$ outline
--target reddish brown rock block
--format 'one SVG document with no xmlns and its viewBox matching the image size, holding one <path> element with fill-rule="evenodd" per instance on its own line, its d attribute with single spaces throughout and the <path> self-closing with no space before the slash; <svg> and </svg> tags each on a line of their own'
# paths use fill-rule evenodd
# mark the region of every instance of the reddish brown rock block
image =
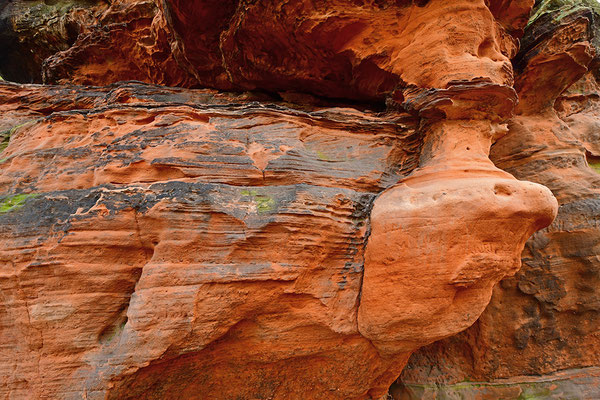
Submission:
<svg viewBox="0 0 600 400">
<path fill-rule="evenodd" d="M 105 7 L 69 48 L 46 59 L 44 69 L 47 82 L 106 84 L 123 78 L 170 84 L 281 92 L 277 105 L 269 96 L 216 94 L 208 91 L 169 89 L 132 83 L 105 87 L 0 85 L 9 143 L 0 160 L 1 320 L 3 349 L 0 361 L 1 394 L 9 397 L 114 399 L 175 398 L 377 399 L 384 395 L 414 349 L 467 328 L 484 309 L 496 281 L 517 271 L 523 243 L 532 232 L 550 223 L 557 210 L 551 193 L 540 185 L 520 181 L 494 167 L 488 157 L 490 144 L 501 136 L 517 102 L 511 64 L 526 2 L 442 1 L 325 1 L 251 2 L 116 1 Z M 383 113 L 337 106 L 308 94 L 382 104 L 385 98 L 393 112 Z M 576 52 L 575 61 L 585 60 L 586 51 Z"/>
<path fill-rule="evenodd" d="M 467 328 L 477 319 L 489 301 L 493 286 L 505 276 L 514 274 L 520 267 L 520 254 L 527 239 L 534 232 L 548 225 L 555 218 L 557 205 L 550 191 L 541 185 L 519 181 L 495 167 L 486 157 L 494 132 L 488 121 L 477 122 L 453 121 L 439 123 L 430 128 L 426 138 L 419 168 L 398 184 L 386 190 L 375 200 L 371 216 L 371 233 L 365 252 L 365 268 L 359 316 L 359 331 L 384 354 L 410 350 Z"/>
<path fill-rule="evenodd" d="M 198 83 L 193 75 L 188 72 L 185 65 L 177 61 L 171 49 L 172 34 L 159 7 L 154 0 L 119 0 L 111 2 L 110 7 L 96 17 L 92 26 L 84 26 L 72 46 L 47 58 L 44 62 L 42 70 L 44 83 L 87 84 L 103 85 L 124 80 L 136 80 L 174 86 L 192 86 Z"/>
<path fill-rule="evenodd" d="M 78 90 L 78 102 L 64 111 L 47 112 L 55 94 L 68 98 L 70 88 L 22 87 L 3 83 L 5 115 L 15 104 L 7 93 L 27 96 L 34 121 L 13 131 L 9 147 L 2 153 L 2 201 L 1 304 L 2 348 L 0 363 L 3 396 L 43 398 L 227 398 L 233 396 L 288 398 L 367 398 L 384 394 L 401 369 L 393 359 L 382 359 L 368 340 L 358 335 L 356 317 L 363 265 L 362 254 L 372 196 L 415 166 L 419 143 L 414 133 L 414 117 L 394 115 L 387 118 L 356 110 L 334 109 L 306 112 L 274 105 L 236 104 L 220 95 L 135 85 L 119 88 Z M 204 101 L 202 105 L 181 103 L 184 98 Z"/>
<path fill-rule="evenodd" d="M 452 325 L 422 313 L 424 330 L 398 338 L 393 348 L 381 347 L 378 322 L 370 319 L 383 309 L 387 320 L 402 324 L 402 316 L 373 302 L 371 294 L 379 285 L 370 273 L 363 276 L 363 257 L 371 199 L 375 194 L 415 168 L 420 142 L 414 116 L 395 114 L 385 116 L 345 109 L 300 111 L 274 105 L 227 105 L 236 97 L 132 84 L 123 87 L 78 89 L 75 103 L 69 100 L 69 88 L 21 87 L 3 84 L 5 114 L 15 113 L 15 119 L 36 118 L 12 131 L 9 147 L 2 153 L 2 274 L 4 349 L 0 363 L 6 396 L 115 398 L 225 398 L 243 393 L 253 397 L 296 398 L 377 398 L 385 393 L 413 349 L 434 339 L 463 329 L 485 304 L 491 284 L 516 266 L 500 263 L 483 273 L 469 269 L 435 277 L 438 286 L 450 285 L 476 296 L 447 314 Z M 492 132 L 488 121 L 456 129 L 466 122 L 441 122 L 422 157 L 423 170 L 439 168 L 484 164 Z M 462 136 L 477 156 L 448 154 L 448 131 Z M 551 220 L 552 208 L 522 209 L 531 219 L 531 229 Z M 402 309 L 416 314 L 428 303 L 424 298 Z M 510 180 L 516 198 L 529 185 Z M 506 252 L 519 251 L 520 242 L 507 241 Z M 505 198 L 510 188 L 504 184 L 501 193 L 489 195 Z M 453 288 L 439 299 L 454 300 Z M 469 188 L 461 193 L 468 198 L 479 191 Z M 376 219 L 370 239 L 377 245 Z M 25 97 L 30 101 L 27 114 L 21 109 Z M 497 181 L 484 178 L 482 189 Z M 508 207 L 494 211 L 515 214 Z M 364 303 L 358 300 L 362 285 Z"/>
<path fill-rule="evenodd" d="M 5 79 L 20 82 L 42 82 L 42 65 L 47 58 L 72 46 L 80 34 L 84 34 L 89 28 L 97 23 L 96 16 L 107 10 L 107 3 L 102 1 L 88 1 L 84 0 L 66 1 L 52 1 L 35 0 L 31 1 L 4 1 L 0 7 L 0 73 Z"/>
<path fill-rule="evenodd" d="M 522 256 L 523 268 L 515 276 L 504 280 L 496 287 L 490 304 L 473 327 L 455 337 L 434 344 L 417 352 L 404 372 L 401 384 L 393 390 L 397 398 L 428 398 L 453 394 L 470 399 L 509 397 L 574 398 L 597 398 L 600 394 L 597 367 L 599 363 L 598 319 L 599 311 L 597 246 L 600 239 L 598 228 L 598 188 L 600 177 L 592 167 L 596 164 L 597 145 L 596 140 L 598 87 L 595 76 L 597 67 L 593 32 L 597 29 L 591 23 L 597 15 L 596 8 L 564 1 L 564 8 L 537 15 L 537 21 L 529 27 L 523 42 L 523 51 L 517 58 L 517 68 L 521 71 L 516 80 L 520 101 L 516 115 L 509 123 L 509 132 L 492 147 L 491 157 L 497 165 L 517 177 L 543 184 L 553 191 L 560 205 L 557 219 L 549 227 L 535 234 L 527 243 Z"/>
<path fill-rule="evenodd" d="M 517 51 L 517 40 L 510 34 L 518 34 L 528 1 L 497 2 L 471 1 L 464 0 L 449 2 L 438 0 L 415 2 L 404 1 L 360 2 L 345 0 L 311 2 L 298 0 L 281 3 L 265 0 L 244 4 L 234 0 L 219 2 L 208 0 L 181 1 L 119 0 L 110 4 L 90 2 L 66 2 L 63 7 L 51 11 L 70 22 L 70 36 L 63 32 L 63 26 L 50 26 L 45 33 L 49 41 L 57 42 L 59 46 L 46 49 L 30 62 L 34 65 L 31 72 L 7 76 L 22 81 L 40 81 L 38 70 L 42 70 L 46 83 L 104 84 L 132 79 L 174 86 L 194 87 L 199 85 L 228 90 L 256 89 L 277 92 L 307 92 L 331 98 L 347 98 L 365 101 L 381 101 L 390 96 L 397 98 L 406 85 L 443 89 L 453 82 L 484 78 L 494 84 L 512 86 L 513 77 L 510 59 Z M 18 19 L 37 7 L 37 3 L 3 9 L 2 14 L 7 21 Z M 6 36 L 18 38 L 30 31 L 6 28 Z M 13 71 L 14 65 L 0 63 L 0 71 Z M 73 19 L 72 15 L 85 15 L 87 19 Z M 39 23 L 40 16 L 30 24 Z"/>
</svg>

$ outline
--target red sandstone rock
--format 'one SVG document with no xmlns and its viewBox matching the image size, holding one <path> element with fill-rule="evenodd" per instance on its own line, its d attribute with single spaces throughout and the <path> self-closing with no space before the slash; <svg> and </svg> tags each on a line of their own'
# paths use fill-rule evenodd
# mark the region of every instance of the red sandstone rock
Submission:
<svg viewBox="0 0 600 400">
<path fill-rule="evenodd" d="M 521 182 L 493 166 L 487 155 L 494 131 L 488 122 L 453 121 L 437 123 L 428 131 L 419 168 L 398 184 L 386 190 L 375 200 L 371 217 L 371 234 L 365 252 L 365 268 L 359 316 L 359 331 L 373 342 L 381 353 L 392 353 L 398 349 L 407 351 L 424 343 L 441 339 L 450 331 L 461 331 L 474 323 L 489 301 L 493 286 L 504 276 L 514 274 L 520 267 L 520 254 L 527 238 L 534 232 L 550 223 L 556 215 L 556 201 L 547 188 L 528 182 Z"/>
<path fill-rule="evenodd" d="M 5 113 L 35 120 L 14 130 L 1 166 L 3 193 L 30 193 L 30 197 L 3 197 L 4 243 L 2 255 L 6 268 L 2 282 L 7 311 L 2 324 L 7 327 L 2 362 L 6 396 L 62 397 L 157 398 L 172 397 L 225 398 L 243 393 L 256 397 L 299 398 L 309 395 L 324 398 L 365 398 L 381 396 L 399 373 L 411 350 L 435 338 L 416 331 L 390 353 L 380 353 L 367 339 L 370 323 L 363 318 L 377 313 L 368 294 L 372 287 L 370 274 L 362 278 L 365 300 L 362 323 L 356 325 L 362 274 L 362 257 L 370 199 L 376 193 L 415 167 L 418 144 L 413 116 L 380 116 L 343 109 L 296 111 L 276 106 L 226 105 L 233 99 L 203 91 L 167 90 L 133 84 L 105 89 L 85 89 L 3 86 Z M 431 325 L 425 314 L 423 323 L 443 337 L 464 328 L 463 323 Z M 489 290 L 500 271 L 484 276 L 467 270 L 458 280 L 482 279 Z M 478 289 L 475 303 L 483 307 L 488 299 Z M 27 116 L 19 110 L 27 99 L 31 102 Z M 422 302 L 403 310 L 417 312 Z M 68 102 L 70 93 L 78 93 L 74 103 Z M 486 154 L 485 140 L 478 150 Z"/>
<path fill-rule="evenodd" d="M 275 106 L 231 105 L 205 91 L 185 92 L 136 85 L 110 90 L 78 89 L 76 103 L 68 103 L 69 88 L 21 87 L 3 84 L 5 115 L 15 111 L 29 98 L 29 122 L 12 130 L 9 147 L 3 152 L 1 190 L 6 194 L 2 201 L 3 235 L 3 327 L 2 375 L 4 395 L 16 397 L 160 398 L 182 396 L 189 398 L 225 398 L 243 393 L 251 397 L 302 398 L 379 398 L 399 373 L 411 350 L 428 340 L 419 334 L 402 339 L 400 353 L 382 354 L 358 332 L 370 326 L 363 317 L 379 310 L 368 305 L 359 326 L 356 321 L 361 283 L 371 290 L 370 276 L 362 277 L 362 257 L 370 201 L 374 194 L 416 166 L 414 118 L 405 115 L 384 117 L 342 109 L 325 109 L 308 113 Z M 463 327 L 442 325 L 435 329 L 445 336 Z M 204 99 L 205 105 L 181 104 L 182 99 Z M 53 100 L 47 96 L 59 93 L 67 98 Z M 59 111 L 48 114 L 51 103 Z"/>
<path fill-rule="evenodd" d="M 48 27 L 44 37 L 60 37 L 59 51 L 46 58 L 42 69 L 46 83 L 105 84 L 125 79 L 192 87 L 280 92 L 281 102 L 263 96 L 176 89 L 131 83 L 95 88 L 76 86 L 23 86 L 0 84 L 3 136 L 11 138 L 0 159 L 0 294 L 0 395 L 18 398 L 158 399 L 173 398 L 377 399 L 384 395 L 416 348 L 461 331 L 474 322 L 488 303 L 495 283 L 517 271 L 525 239 L 553 220 L 557 206 L 550 192 L 539 184 L 519 181 L 494 166 L 488 158 L 490 145 L 496 140 L 496 162 L 507 147 L 514 154 L 515 123 L 528 124 L 546 104 L 526 93 L 540 89 L 531 75 L 521 75 L 515 86 L 524 99 L 505 139 L 504 122 L 513 115 L 517 101 L 511 64 L 531 1 L 266 1 L 124 1 L 79 3 L 55 11 L 61 16 L 78 15 L 77 35 L 63 36 L 61 25 Z M 578 78 L 592 58 L 591 46 L 583 40 L 588 31 L 575 29 L 573 49 L 547 45 L 544 51 L 565 50 L 549 66 L 572 60 L 560 75 L 562 85 Z M 351 100 L 390 106 L 388 114 L 339 106 Z M 521 63 L 544 78 L 544 69 L 534 52 Z M 547 97 L 564 90 L 549 87 Z M 9 18 L 23 10 L 8 9 Z"/>
<path fill-rule="evenodd" d="M 47 38 L 60 43 L 60 51 L 48 56 L 48 49 L 44 53 L 43 76 L 47 83 L 105 84 L 122 80 L 135 79 L 147 82 L 190 87 L 200 85 L 223 89 L 256 89 L 280 92 L 292 91 L 309 92 L 326 97 L 365 100 L 381 100 L 408 85 L 443 89 L 452 82 L 484 78 L 495 84 L 511 86 L 513 78 L 509 59 L 517 52 L 517 40 L 508 33 L 518 33 L 530 1 L 494 2 L 488 7 L 483 0 L 464 0 L 449 2 L 438 0 L 415 2 L 404 1 L 360 2 L 345 0 L 311 2 L 298 0 L 283 3 L 263 0 L 246 4 L 235 0 L 220 1 L 206 0 L 183 1 L 167 0 L 158 3 L 148 0 L 122 0 L 111 2 L 110 7 L 81 3 L 50 10 L 69 21 L 70 15 L 90 15 L 88 24 L 79 21 L 71 39 L 64 37 L 60 26 L 48 28 Z M 5 20 L 19 18 L 29 11 L 23 6 L 3 10 Z M 39 74 L 21 72 L 6 77 L 39 81 Z M 13 64 L 3 67 L 0 61 L 0 71 L 9 71 Z M 24 32 L 14 29 L 10 34 L 17 37 Z"/>
<path fill-rule="evenodd" d="M 457 336 L 424 348 L 414 355 L 403 375 L 401 385 L 394 389 L 397 398 L 428 398 L 453 393 L 468 399 L 510 397 L 575 398 L 590 399 L 600 397 L 598 322 L 599 311 L 597 246 L 600 236 L 597 225 L 600 177 L 594 169 L 597 154 L 598 88 L 595 77 L 596 69 L 592 20 L 592 8 L 563 9 L 550 14 L 554 23 L 544 17 L 528 28 L 518 66 L 522 71 L 515 80 L 520 100 L 516 115 L 509 123 L 509 132 L 492 147 L 491 157 L 497 165 L 517 177 L 543 184 L 552 190 L 560 205 L 558 216 L 553 224 L 533 236 L 526 245 L 522 256 L 523 268 L 512 278 L 505 279 L 495 288 L 491 303 L 474 326 Z M 558 12 L 562 13 L 562 20 L 555 17 Z M 480 383 L 485 390 L 476 389 Z M 463 381 L 475 382 L 457 385 Z"/>
<path fill-rule="evenodd" d="M 66 50 L 76 41 L 78 36 L 85 33 L 97 23 L 97 16 L 107 9 L 107 3 L 102 1 L 37 1 L 5 1 L 0 4 L 0 73 L 5 79 L 22 82 L 42 82 L 42 65 L 45 60 L 58 52 Z"/>
<path fill-rule="evenodd" d="M 28 228 L 49 242 L 42 264 L 48 266 L 45 284 L 14 293 L 7 275 L 3 292 L 18 299 L 5 323 L 29 315 L 27 322 L 18 323 L 3 355 L 12 359 L 23 355 L 18 374 L 32 376 L 25 385 L 5 374 L 7 387 L 12 396 L 65 396 L 70 389 L 79 397 L 82 392 L 107 391 L 109 381 L 123 378 L 123 367 L 140 371 L 112 391 L 115 398 L 140 397 L 151 383 L 183 395 L 192 390 L 199 397 L 226 397 L 231 393 L 262 393 L 259 370 L 285 382 L 282 392 L 291 395 L 304 388 L 293 384 L 303 376 L 296 366 L 288 373 L 275 359 L 294 355 L 313 369 L 325 357 L 358 355 L 372 366 L 356 369 L 356 361 L 347 363 L 348 374 L 362 373 L 377 378 L 376 359 L 367 358 L 370 344 L 355 333 L 353 340 L 352 308 L 356 306 L 361 264 L 352 261 L 363 240 L 365 214 L 371 194 L 357 192 L 362 170 L 365 190 L 389 173 L 392 180 L 395 172 L 379 164 L 366 170 L 369 158 L 380 164 L 383 151 L 389 153 L 391 169 L 406 160 L 410 142 L 398 135 L 399 125 L 343 110 L 310 114 L 263 107 L 195 107 L 175 105 L 182 100 L 178 93 L 161 93 L 162 102 L 132 101 L 145 87 L 132 86 L 130 97 L 89 91 L 88 99 L 78 99 L 89 112 L 73 107 L 16 130 L 2 166 L 14 190 L 43 191 L 44 200 L 22 210 L 35 215 Z M 33 253 L 23 259 L 13 257 L 10 248 L 26 246 L 26 238 L 8 233 L 6 260 L 12 260 L 27 275 L 28 265 L 41 263 Z M 340 390 L 331 395 L 341 399 L 356 390 L 335 380 L 344 377 L 339 366 L 310 389 L 319 392 L 323 383 Z M 35 348 L 43 337 L 31 336 L 37 329 L 44 335 L 39 364 L 27 364 L 30 347 L 18 347 L 17 337 L 29 337 Z M 212 354 L 238 354 L 236 347 L 255 349 L 227 371 Z M 212 384 L 205 384 L 206 375 L 195 374 L 186 390 L 179 380 L 162 380 L 165 375 L 177 376 L 187 369 L 205 369 Z M 227 333 L 236 337 L 240 328 L 247 339 L 225 341 L 226 347 L 208 344 Z M 260 133 L 270 124 L 279 124 L 280 138 Z M 111 359 L 111 352 L 123 360 L 111 369 L 101 366 Z M 80 173 L 84 169 L 93 173 L 97 167 L 101 182 Z M 180 181 L 149 187 L 152 182 L 176 178 Z M 279 243 L 269 256 L 262 250 L 266 244 Z M 184 170 L 199 170 L 187 184 Z M 315 235 L 311 238 L 304 221 L 308 216 Z M 86 152 L 94 143 L 108 152 Z M 61 361 L 53 354 L 58 351 L 72 355 Z M 135 286 L 139 302 L 128 303 Z M 103 182 L 118 186 L 90 189 Z M 233 167 L 230 173 L 219 166 L 226 162 Z M 365 379 L 356 377 L 362 393 Z M 85 375 L 86 365 L 97 369 Z M 169 346 L 174 353 L 161 356 Z M 322 342 L 323 350 L 310 347 Z M 44 134 L 45 141 L 31 140 Z M 241 386 L 231 385 L 235 376 Z M 108 375 L 103 382 L 98 372 Z M 79 343 L 74 337 L 88 337 Z M 156 206 L 143 205 L 148 199 Z M 229 146 L 222 140 L 229 135 Z M 248 126 L 263 126 L 259 131 Z"/>
<path fill-rule="evenodd" d="M 44 82 L 55 82 L 81 84 L 105 84 L 125 80 L 137 80 L 175 86 L 191 86 L 198 83 L 187 70 L 184 64 L 179 63 L 171 49 L 172 35 L 158 6 L 151 0 L 118 0 L 110 3 L 110 7 L 96 17 L 92 26 L 85 26 L 71 47 L 55 54 L 45 60 L 42 69 Z"/>
<path fill-rule="evenodd" d="M 415 166 L 418 142 L 414 134 L 414 117 L 384 117 L 338 108 L 304 112 L 273 105 L 229 104 L 205 91 L 184 92 L 132 84 L 125 88 L 77 91 L 79 106 L 46 115 L 14 131 L 2 163 L 2 193 L 33 193 L 21 205 L 19 197 L 3 197 L 2 207 L 16 206 L 3 212 L 2 291 L 2 329 L 2 396 L 66 398 L 226 398 L 234 396 L 290 398 L 368 398 L 367 392 L 383 394 L 399 372 L 398 359 L 382 360 L 369 342 L 357 333 L 356 316 L 362 271 L 362 256 L 370 202 L 375 193 Z M 3 92 L 28 93 L 31 111 L 43 109 L 53 92 L 68 95 L 69 88 L 19 87 L 3 84 Z M 200 106 L 189 100 L 205 98 Z"/>
</svg>

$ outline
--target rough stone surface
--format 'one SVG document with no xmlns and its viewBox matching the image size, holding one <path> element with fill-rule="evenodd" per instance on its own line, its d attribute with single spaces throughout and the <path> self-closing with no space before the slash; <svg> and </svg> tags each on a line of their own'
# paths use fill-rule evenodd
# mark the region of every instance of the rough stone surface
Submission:
<svg viewBox="0 0 600 400">
<path fill-rule="evenodd" d="M 362 254 L 370 206 L 374 194 L 414 167 L 419 147 L 414 131 L 414 117 L 393 116 L 390 120 L 354 110 L 328 109 L 313 112 L 297 111 L 282 106 L 245 102 L 204 91 L 186 92 L 136 84 L 98 90 L 79 88 L 76 102 L 68 98 L 72 88 L 2 85 L 5 113 L 29 100 L 29 120 L 11 131 L 10 146 L 2 153 L 2 299 L 3 308 L 2 395 L 11 397 L 90 398 L 164 398 L 166 393 L 187 398 L 227 398 L 244 394 L 255 398 L 301 396 L 307 388 L 330 398 L 363 398 L 368 390 L 384 391 L 402 367 L 389 367 L 393 360 L 382 360 L 368 340 L 357 334 L 356 315 L 363 267 Z M 48 103 L 59 99 L 49 112 Z"/>
<path fill-rule="evenodd" d="M 522 255 L 523 268 L 513 277 L 504 280 L 495 288 L 490 304 L 473 327 L 454 337 L 422 349 L 413 356 L 395 389 L 396 398 L 461 398 L 478 399 L 507 397 L 520 398 L 592 399 L 600 397 L 597 369 L 600 362 L 599 319 L 600 305 L 598 249 L 599 240 L 598 217 L 600 178 L 598 174 L 598 101 L 600 93 L 597 81 L 597 49 L 595 33 L 598 7 L 592 3 L 565 2 L 540 2 L 534 13 L 523 40 L 523 47 L 516 59 L 519 72 L 515 84 L 520 100 L 516 115 L 509 123 L 509 133 L 493 146 L 491 156 L 496 165 L 518 178 L 543 184 L 552 190 L 560 205 L 557 219 L 547 228 L 535 234 L 528 242 Z M 546 383 L 534 389 L 528 386 L 531 379 Z"/>
<path fill-rule="evenodd" d="M 0 52 L 0 74 L 9 80 L 53 85 L 0 84 L 0 397 L 83 399 L 381 399 L 417 348 L 439 341 L 417 353 L 390 395 L 402 398 L 519 396 L 593 394 L 598 378 L 596 268 L 597 173 L 589 168 L 600 156 L 596 142 L 595 7 L 539 1 L 528 25 L 533 0 L 232 1 L 194 0 L 36 1 L 13 1 L 0 7 Z"/>
<path fill-rule="evenodd" d="M 492 287 L 504 276 L 514 274 L 520 267 L 519 256 L 526 239 L 535 231 L 548 225 L 556 214 L 556 201 L 548 189 L 530 182 L 522 182 L 495 167 L 486 156 L 493 133 L 488 121 L 444 121 L 431 127 L 426 137 L 419 168 L 398 184 L 384 191 L 375 201 L 371 216 L 371 234 L 365 250 L 365 267 L 358 324 L 360 332 L 371 340 L 381 353 L 393 351 L 396 347 L 410 349 L 446 336 L 448 330 L 460 331 L 474 323 L 488 302 Z"/>
<path fill-rule="evenodd" d="M 377 269 L 401 272 L 401 261 L 363 257 L 388 239 L 379 233 L 377 212 L 369 225 L 370 208 L 376 194 L 416 168 L 422 141 L 413 116 L 399 113 L 384 114 L 340 108 L 303 111 L 214 92 L 171 89 L 132 83 L 103 88 L 24 86 L 1 84 L 4 113 L 14 125 L 1 161 L 2 277 L 3 315 L 2 394 L 9 397 L 62 398 L 228 398 L 242 395 L 254 398 L 377 398 L 385 393 L 413 349 L 466 328 L 483 309 L 495 282 L 517 268 L 513 254 L 522 248 L 521 239 L 504 240 L 507 256 L 496 256 L 493 268 L 483 275 L 469 267 L 444 275 L 422 275 L 423 285 L 452 285 L 438 296 L 453 310 L 440 309 L 448 318 L 432 323 L 425 297 L 397 310 L 388 310 L 376 300 L 383 287 Z M 481 196 L 500 201 L 497 211 L 474 208 L 474 218 L 506 211 L 507 231 L 515 224 L 525 227 L 522 236 L 550 222 L 555 211 L 552 197 L 544 188 L 518 182 L 509 175 L 496 179 L 467 175 L 482 191 L 449 188 L 459 207 L 481 200 Z M 489 169 L 493 167 L 486 156 L 493 131 L 484 120 L 466 133 L 482 132 L 483 142 L 467 138 Z M 457 154 L 448 154 L 444 145 L 435 145 L 433 153 L 421 152 L 422 164 L 446 168 Z M 434 334 L 425 335 L 404 323 L 404 314 L 420 315 L 417 323 Z M 510 216 L 514 213 L 531 212 L 531 222 Z M 375 202 L 376 209 L 388 210 L 384 195 Z M 443 138 L 434 128 L 426 144 Z M 531 198 L 533 204 L 519 211 L 524 196 Z M 434 250 L 427 261 L 435 264 L 440 253 Z M 474 232 L 474 241 L 485 241 L 484 232 Z M 456 302 L 455 292 L 463 293 L 468 302 Z M 478 166 L 456 157 L 456 164 Z M 496 250 L 483 246 L 481 257 Z M 377 332 L 392 333 L 392 342 Z"/>
<path fill-rule="evenodd" d="M 111 1 L 60 1 L 50 7 L 42 1 L 9 3 L 0 13 L 5 22 L 7 39 L 26 36 L 44 22 L 30 16 L 34 12 L 57 23 L 47 24 L 34 46 L 55 43 L 41 52 L 27 41 L 9 50 L 15 57 L 0 61 L 0 73 L 13 80 L 49 83 L 105 84 L 125 79 L 136 79 L 153 83 L 191 87 L 200 85 L 227 90 L 263 90 L 275 92 L 308 92 L 326 97 L 365 100 L 380 100 L 393 95 L 407 85 L 444 89 L 449 82 L 484 78 L 496 84 L 511 86 L 513 78 L 510 60 L 517 50 L 517 39 L 509 33 L 519 32 L 532 1 L 493 1 L 488 8 L 483 0 L 379 1 L 286 1 L 196 0 L 190 1 L 168 0 L 123 0 Z M 37 53 L 35 57 L 26 60 L 32 66 L 25 70 L 19 68 L 27 52 Z"/>
</svg>

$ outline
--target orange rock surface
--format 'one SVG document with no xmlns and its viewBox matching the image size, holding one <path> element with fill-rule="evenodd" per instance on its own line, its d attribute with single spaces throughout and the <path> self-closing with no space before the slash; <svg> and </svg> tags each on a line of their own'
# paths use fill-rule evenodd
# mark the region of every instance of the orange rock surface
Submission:
<svg viewBox="0 0 600 400">
<path fill-rule="evenodd" d="M 518 178 L 540 183 L 552 190 L 560 205 L 558 217 L 549 227 L 535 234 L 528 242 L 522 255 L 523 267 L 515 276 L 504 280 L 496 287 L 490 304 L 473 327 L 455 337 L 433 344 L 414 355 L 394 391 L 397 398 L 429 398 L 453 393 L 464 398 L 572 398 L 591 399 L 600 397 L 600 355 L 598 278 L 600 269 L 597 252 L 600 235 L 597 224 L 600 177 L 596 166 L 599 154 L 597 135 L 598 119 L 597 48 L 594 22 L 600 8 L 589 3 L 570 8 L 568 3 L 558 10 L 548 9 L 545 1 L 536 9 L 523 41 L 523 47 L 516 63 L 519 72 L 516 82 L 520 103 L 508 125 L 509 132 L 492 147 L 491 157 L 495 164 Z"/>
<path fill-rule="evenodd" d="M 533 0 L 493 2 L 488 8 L 483 0 L 429 1 L 388 0 L 375 2 L 344 0 L 314 2 L 301 0 L 278 2 L 264 0 L 253 2 L 201 0 L 185 1 L 117 0 L 108 5 L 103 2 L 68 1 L 57 5 L 10 5 L 2 11 L 4 16 L 13 27 L 4 34 L 19 37 L 34 29 L 41 18 L 49 15 L 63 23 L 49 26 L 38 35 L 46 42 L 56 42 L 60 50 L 48 56 L 50 49 L 44 49 L 44 59 L 30 60 L 42 74 L 27 73 L 14 65 L 32 46 L 27 42 L 8 48 L 16 57 L 0 62 L 0 70 L 10 79 L 21 81 L 41 81 L 42 75 L 46 83 L 105 84 L 128 79 L 185 87 L 206 86 L 221 89 L 255 89 L 279 92 L 295 91 L 309 92 L 327 97 L 379 100 L 408 85 L 444 88 L 449 82 L 482 78 L 499 85 L 512 85 L 513 78 L 510 60 L 516 53 L 519 41 L 509 33 L 519 30 Z"/>
<path fill-rule="evenodd" d="M 384 354 L 396 347 L 408 350 L 447 336 L 449 331 L 461 331 L 474 323 L 489 301 L 492 287 L 504 276 L 513 274 L 520 268 L 520 253 L 526 240 L 535 231 L 550 224 L 556 215 L 556 201 L 548 189 L 530 182 L 520 182 L 509 174 L 496 168 L 486 156 L 494 132 L 488 122 L 453 121 L 440 123 L 430 128 L 419 168 L 398 184 L 386 190 L 375 200 L 371 216 L 371 234 L 365 250 L 365 267 L 359 317 L 359 331 Z"/>
<path fill-rule="evenodd" d="M 0 51 L 11 56 L 0 60 L 0 73 L 8 80 L 48 85 L 0 83 L 0 210 L 0 397 L 23 399 L 381 399 L 417 348 L 451 337 L 417 353 L 404 376 L 416 383 L 470 373 L 445 360 L 440 374 L 419 374 L 436 357 L 463 361 L 460 351 L 471 344 L 495 362 L 510 350 L 503 330 L 494 350 L 473 341 L 472 329 L 455 337 L 482 316 L 475 329 L 498 324 L 498 315 L 506 311 L 512 324 L 534 315 L 519 299 L 496 302 L 502 291 L 539 295 L 535 273 L 528 290 L 518 283 L 531 266 L 544 268 L 547 249 L 581 249 L 569 244 L 573 214 L 588 218 L 596 189 L 582 190 L 597 179 L 584 160 L 599 156 L 595 144 L 595 99 L 564 91 L 587 72 L 594 59 L 589 11 L 577 10 L 559 30 L 525 29 L 534 0 L 230 1 L 118 0 L 114 1 L 12 2 L 0 9 Z M 500 374 L 472 364 L 481 380 L 554 372 L 557 368 L 527 369 L 537 349 L 521 339 L 530 352 Z M 575 368 L 573 353 L 582 346 L 572 345 L 564 352 L 565 368 Z M 574 278 L 568 293 L 594 292 Z M 579 304 L 574 297 L 552 305 L 570 311 Z M 596 79 L 589 73 L 582 86 L 593 91 Z M 529 321 L 523 338 L 535 335 L 537 326 Z M 566 373 L 571 382 L 591 374 Z M 591 323 L 581 336 L 597 334 Z M 419 397 L 404 386 L 399 394 Z M 543 351 L 554 352 L 560 347 L 542 345 Z M 512 278 L 524 258 L 525 270 Z M 554 132 L 578 131 L 567 137 Z M 526 32 L 520 54 L 519 38 Z"/>
</svg>

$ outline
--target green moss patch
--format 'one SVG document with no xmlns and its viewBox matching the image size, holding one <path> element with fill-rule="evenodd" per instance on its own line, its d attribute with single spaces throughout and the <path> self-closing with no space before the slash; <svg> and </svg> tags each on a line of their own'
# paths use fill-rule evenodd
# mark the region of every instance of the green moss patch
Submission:
<svg viewBox="0 0 600 400">
<path fill-rule="evenodd" d="M 99 336 L 99 341 L 103 344 L 107 344 L 111 343 L 114 339 L 120 335 L 124 329 L 128 319 L 126 315 L 119 318 L 111 325 L 101 332 Z"/>
<path fill-rule="evenodd" d="M 8 146 L 12 135 L 20 128 L 24 126 L 34 122 L 35 121 L 27 121 L 27 122 L 17 125 L 8 130 L 7 130 L 0 132 L 0 153 L 4 151 Z"/>
<path fill-rule="evenodd" d="M 20 209 L 25 204 L 28 199 L 34 198 L 38 196 L 38 194 L 16 194 L 18 195 L 7 196 L 0 199 L 0 213 L 6 213 Z"/>
<path fill-rule="evenodd" d="M 600 162 L 596 163 L 590 163 L 589 165 L 595 172 L 600 173 Z"/>
<path fill-rule="evenodd" d="M 11 131 L 9 130 L 7 131 L 0 132 L 0 153 L 4 151 L 8 145 L 10 140 Z"/>
<path fill-rule="evenodd" d="M 595 172 L 600 173 L 600 157 L 592 154 L 589 152 L 587 150 L 585 155 L 588 166 L 595 171 Z"/>
<path fill-rule="evenodd" d="M 328 161 L 330 160 L 330 157 L 326 154 L 319 150 L 317 150 L 317 156 L 319 160 Z"/>
<path fill-rule="evenodd" d="M 445 399 L 486 398 L 510 399 L 519 400 L 541 400 L 556 399 L 573 400 L 577 398 L 569 395 L 563 398 L 563 395 L 569 391 L 568 384 L 563 387 L 563 382 L 559 380 L 555 381 L 541 382 L 518 382 L 503 384 L 487 382 L 464 382 L 452 385 L 414 384 L 407 384 L 401 385 L 401 393 L 410 394 L 409 398 L 428 398 Z"/>
<path fill-rule="evenodd" d="M 543 400 L 552 398 L 552 393 L 548 387 L 539 387 L 533 384 L 523 386 L 523 391 L 517 400 Z"/>
<path fill-rule="evenodd" d="M 261 194 L 255 190 L 243 190 L 239 193 L 243 196 L 247 196 L 252 198 L 256 205 L 257 211 L 259 213 L 269 213 L 275 209 L 276 202 L 272 197 L 265 194 Z"/>
</svg>

